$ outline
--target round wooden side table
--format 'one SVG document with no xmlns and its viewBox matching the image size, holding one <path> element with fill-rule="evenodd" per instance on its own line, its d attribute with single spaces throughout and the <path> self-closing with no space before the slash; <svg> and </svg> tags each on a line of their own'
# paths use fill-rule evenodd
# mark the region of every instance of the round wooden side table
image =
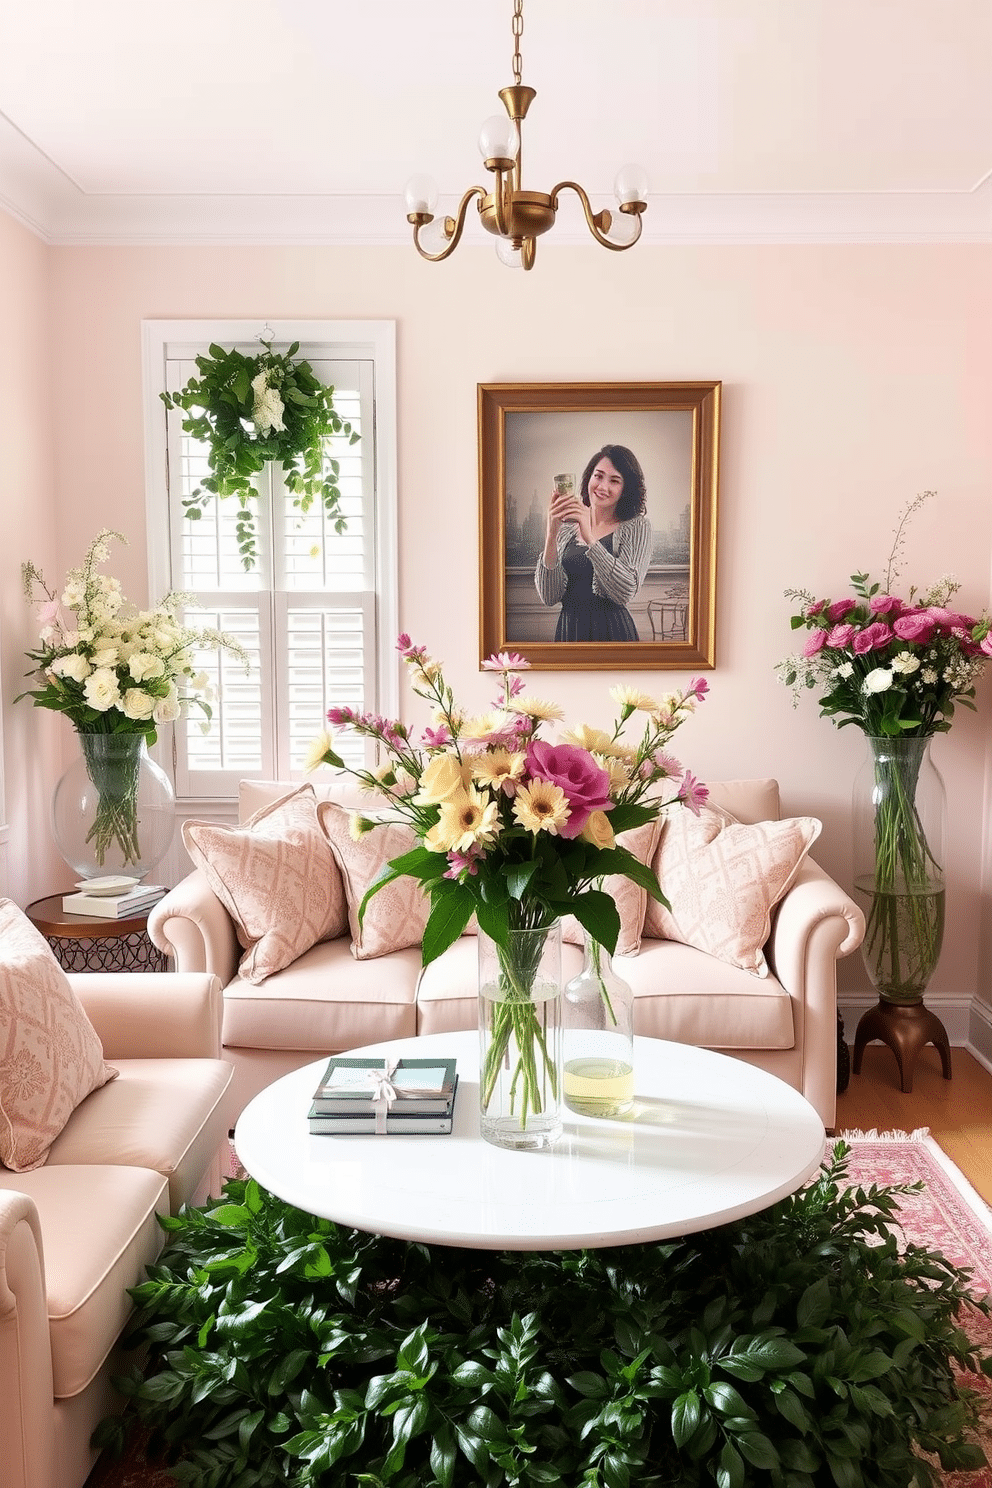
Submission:
<svg viewBox="0 0 992 1488">
<path fill-rule="evenodd" d="M 168 959 L 150 940 L 147 933 L 147 912 L 136 913 L 123 918 L 104 919 L 63 912 L 62 895 L 57 894 L 32 902 L 26 909 L 27 916 L 49 942 L 62 968 L 68 972 L 103 971 L 167 971 Z"/>
</svg>

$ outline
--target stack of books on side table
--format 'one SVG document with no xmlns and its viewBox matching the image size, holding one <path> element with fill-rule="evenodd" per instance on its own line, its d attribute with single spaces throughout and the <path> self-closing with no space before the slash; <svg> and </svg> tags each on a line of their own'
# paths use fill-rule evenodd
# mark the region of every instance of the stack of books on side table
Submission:
<svg viewBox="0 0 992 1488">
<path fill-rule="evenodd" d="M 78 882 L 75 886 L 79 892 L 62 896 L 62 912 L 104 919 L 125 919 L 149 909 L 168 892 L 165 886 L 146 884 L 129 877 L 106 876 Z"/>
<path fill-rule="evenodd" d="M 402 1058 L 397 1060 L 340 1056 L 331 1057 L 314 1094 L 308 1115 L 309 1131 L 314 1135 L 367 1134 L 450 1134 L 458 1079 L 455 1059 Z"/>
</svg>

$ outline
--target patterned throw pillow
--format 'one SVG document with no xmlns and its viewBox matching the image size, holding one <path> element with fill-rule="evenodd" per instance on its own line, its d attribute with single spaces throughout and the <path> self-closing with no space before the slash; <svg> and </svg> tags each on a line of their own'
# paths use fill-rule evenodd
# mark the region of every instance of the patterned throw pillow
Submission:
<svg viewBox="0 0 992 1488">
<path fill-rule="evenodd" d="M 243 980 L 254 986 L 287 966 L 315 944 L 344 934 L 348 926 L 344 888 L 335 861 L 317 819 L 317 803 L 312 785 L 307 784 L 259 811 L 239 828 L 211 821 L 187 820 L 182 825 L 182 839 L 192 860 L 205 874 L 210 886 L 236 924 L 239 943 L 246 949 L 238 970 Z"/>
<path fill-rule="evenodd" d="M 363 923 L 359 924 L 359 908 L 369 886 L 377 879 L 388 862 L 412 850 L 417 844 L 416 834 L 404 823 L 383 824 L 368 832 L 357 841 L 353 840 L 350 829 L 351 811 L 325 800 L 317 805 L 318 817 L 344 881 L 352 940 L 352 953 L 357 960 L 373 959 L 406 948 L 420 945 L 430 910 L 430 901 L 416 879 L 405 877 L 395 880 L 372 897 L 366 908 Z"/>
<path fill-rule="evenodd" d="M 772 910 L 786 892 L 821 829 L 821 823 L 810 816 L 745 825 L 717 807 L 704 807 L 698 817 L 684 808 L 674 811 L 665 823 L 654 863 L 661 888 L 671 904 L 670 912 L 651 899 L 647 902 L 644 935 L 679 941 L 762 977 L 769 973 L 762 949 L 770 932 Z"/>
<path fill-rule="evenodd" d="M 604 881 L 604 890 L 615 900 L 620 917 L 621 923 L 615 954 L 619 956 L 635 956 L 639 953 L 649 895 L 625 875 L 610 875 Z M 657 819 L 619 835 L 616 840 L 643 863 L 649 863 L 655 855 L 663 820 Z M 581 945 L 583 941 L 582 927 L 572 915 L 563 920 L 562 937 L 564 941 Z"/>
<path fill-rule="evenodd" d="M 104 1061 L 101 1042 L 44 937 L 11 900 L 0 898 L 0 1162 L 17 1173 L 43 1166 L 50 1146 L 84 1098 L 119 1074 Z"/>
</svg>

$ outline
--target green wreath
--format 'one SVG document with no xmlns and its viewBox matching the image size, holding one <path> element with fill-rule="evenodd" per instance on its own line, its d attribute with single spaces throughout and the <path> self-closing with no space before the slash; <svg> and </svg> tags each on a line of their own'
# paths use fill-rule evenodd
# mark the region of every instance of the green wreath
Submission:
<svg viewBox="0 0 992 1488">
<path fill-rule="evenodd" d="M 285 353 L 274 353 L 269 347 L 253 356 L 211 344 L 208 355 L 195 356 L 200 375 L 191 379 L 180 392 L 160 394 L 167 408 L 183 410 L 182 430 L 207 445 L 210 473 L 183 503 L 187 518 L 199 519 L 210 496 L 236 496 L 240 507 L 236 524 L 237 543 L 244 568 L 251 571 L 257 561 L 255 489 L 253 479 L 269 461 L 281 462 L 294 503 L 304 514 L 318 497 L 339 534 L 347 525 L 340 506 L 339 461 L 332 459 L 325 463 L 323 441 L 331 435 L 346 436 L 353 445 L 361 436 L 334 410 L 333 388 L 320 382 L 308 360 L 294 360 L 300 342 L 293 342 Z"/>
</svg>

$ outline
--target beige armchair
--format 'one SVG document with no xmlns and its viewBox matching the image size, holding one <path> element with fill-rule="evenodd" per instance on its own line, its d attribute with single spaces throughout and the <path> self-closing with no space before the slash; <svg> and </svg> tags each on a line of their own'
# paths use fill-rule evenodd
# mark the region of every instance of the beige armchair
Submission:
<svg viewBox="0 0 992 1488">
<path fill-rule="evenodd" d="M 156 1217 L 219 1190 L 231 1111 L 227 1108 L 231 1068 L 220 1057 L 221 986 L 210 974 L 78 974 L 68 979 L 102 1042 L 105 1058 L 120 1074 L 85 1097 L 55 1139 L 42 1166 L 21 1173 L 0 1166 L 0 1480 L 5 1488 L 81 1488 L 97 1459 L 89 1440 L 98 1421 L 122 1406 L 109 1380 L 123 1367 L 118 1341 L 132 1308 L 127 1289 L 139 1283 L 166 1240 Z"/>
</svg>

